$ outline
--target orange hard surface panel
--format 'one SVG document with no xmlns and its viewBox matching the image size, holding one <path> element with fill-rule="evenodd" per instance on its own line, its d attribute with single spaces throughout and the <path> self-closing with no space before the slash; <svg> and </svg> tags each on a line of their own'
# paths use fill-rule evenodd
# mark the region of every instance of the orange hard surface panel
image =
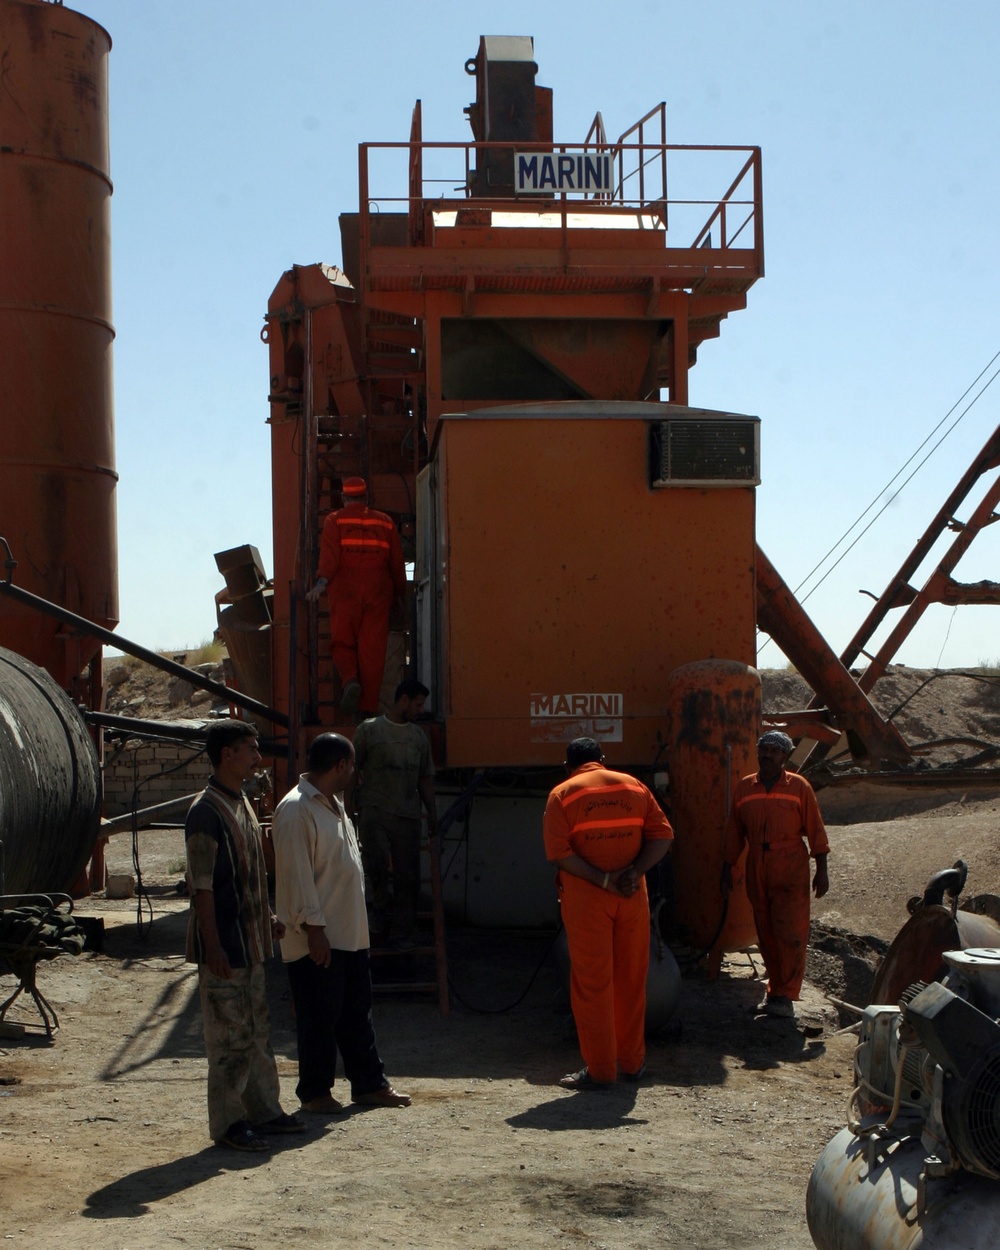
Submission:
<svg viewBox="0 0 1000 1250">
<path fill-rule="evenodd" d="M 647 466 L 648 423 L 640 419 L 445 418 L 439 444 L 440 560 L 443 565 L 442 668 L 439 690 L 447 723 L 448 765 L 523 765 L 559 762 L 567 740 L 585 732 L 602 739 L 610 763 L 652 763 L 663 724 L 666 677 L 680 664 L 708 658 L 754 660 L 754 496 L 752 488 L 649 488 Z"/>
</svg>

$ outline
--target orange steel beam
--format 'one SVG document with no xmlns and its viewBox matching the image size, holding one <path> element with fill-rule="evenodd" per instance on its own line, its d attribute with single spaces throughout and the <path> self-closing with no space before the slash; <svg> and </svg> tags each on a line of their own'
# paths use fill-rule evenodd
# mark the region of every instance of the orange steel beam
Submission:
<svg viewBox="0 0 1000 1250">
<path fill-rule="evenodd" d="M 885 760 L 904 762 L 910 759 L 909 749 L 894 727 L 884 720 L 827 643 L 758 544 L 756 549 L 757 625 L 775 640 L 819 698 L 833 713 L 839 726 L 847 735 L 853 756 L 873 764 Z"/>
<path fill-rule="evenodd" d="M 1000 475 L 967 522 L 959 522 L 954 514 L 982 476 L 1000 466 L 1000 429 L 998 425 L 889 584 L 841 656 L 843 665 L 851 667 L 862 654 L 870 661 L 858 684 L 867 692 L 882 675 L 903 642 L 930 603 L 1000 603 L 1000 586 L 987 581 L 966 587 L 955 582 L 950 575 L 979 532 L 997 519 L 994 510 L 1000 500 Z M 938 540 L 949 529 L 958 531 L 958 536 L 920 591 L 916 591 L 909 583 Z M 909 604 L 907 611 L 876 654 L 872 656 L 865 648 L 891 609 Z"/>
<path fill-rule="evenodd" d="M 724 318 L 731 312 L 743 310 L 747 303 L 746 293 L 706 296 L 675 290 L 663 291 L 653 296 L 635 291 L 599 292 L 587 290 L 578 293 L 564 292 L 545 293 L 541 300 L 534 296 L 530 316 L 537 318 L 565 318 L 575 316 L 581 319 L 666 319 L 681 316 L 686 309 L 692 322 L 714 318 Z M 531 296 L 526 292 L 508 292 L 474 289 L 472 293 L 438 289 L 434 292 L 442 315 L 450 317 L 472 316 L 486 318 L 504 318 L 524 315 L 525 299 Z M 424 316 L 425 292 L 417 290 L 371 291 L 366 298 L 366 307 L 417 318 Z"/>
</svg>

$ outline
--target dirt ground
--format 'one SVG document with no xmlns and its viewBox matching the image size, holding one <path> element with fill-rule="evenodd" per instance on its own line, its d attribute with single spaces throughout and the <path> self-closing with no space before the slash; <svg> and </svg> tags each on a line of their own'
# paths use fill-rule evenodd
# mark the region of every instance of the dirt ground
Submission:
<svg viewBox="0 0 1000 1250">
<path fill-rule="evenodd" d="M 141 832 L 139 853 L 153 918 L 137 931 L 135 902 L 94 897 L 77 904 L 78 913 L 105 918 L 104 950 L 41 965 L 37 981 L 60 1014 L 61 1028 L 49 1045 L 30 1007 L 15 1006 L 9 1017 L 29 1025 L 22 1040 L 0 1040 L 0 1235 L 13 1246 L 132 1250 L 175 1245 L 236 1250 L 286 1245 L 497 1248 L 675 1246 L 702 1250 L 759 1245 L 808 1250 L 804 1189 L 824 1143 L 843 1126 L 855 1040 L 825 995 L 861 1000 L 882 947 L 906 920 L 905 901 L 960 855 L 970 864 L 968 893 L 1000 892 L 997 798 L 959 794 L 933 810 L 874 823 L 860 810 L 839 813 L 831 831 L 831 892 L 816 908 L 807 986 L 795 1022 L 754 1016 L 750 1009 L 761 993 L 752 955 L 733 954 L 715 985 L 696 975 L 684 977 L 677 1017 L 681 1032 L 649 1040 L 649 1073 L 641 1084 L 602 1095 L 569 1093 L 553 1083 L 580 1062 L 550 935 L 449 932 L 450 1015 L 442 1016 L 432 995 L 387 994 L 376 999 L 376 1028 L 388 1075 L 414 1102 L 403 1110 L 351 1108 L 343 1117 L 312 1120 L 305 1136 L 280 1138 L 269 1156 L 246 1156 L 212 1147 L 206 1132 L 205 1073 L 194 970 L 181 960 L 187 903 L 174 892 L 184 852 L 181 831 Z M 274 1041 L 286 1110 L 295 1110 L 295 1050 L 287 984 L 279 962 L 269 967 Z M 129 836 L 118 835 L 108 851 L 111 872 L 132 872 Z M 0 998 L 14 986 L 0 974 Z"/>
<path fill-rule="evenodd" d="M 222 1151 L 206 1140 L 204 1070 L 194 971 L 181 960 L 186 903 L 173 892 L 183 851 L 179 830 L 141 833 L 140 856 L 154 916 L 138 936 L 135 901 L 85 900 L 77 911 L 106 919 L 105 950 L 41 965 L 37 980 L 60 1014 L 61 1028 L 50 1046 L 36 1026 L 20 1041 L 0 1042 L 0 1155 L 2 1234 L 12 1245 L 119 1250 L 175 1245 L 239 1250 L 284 1244 L 462 1248 L 659 1245 L 704 1248 L 768 1245 L 794 1250 L 811 1246 L 804 1215 L 805 1186 L 814 1160 L 843 1122 L 854 1043 L 822 992 L 849 993 L 851 947 L 858 968 L 873 967 L 876 944 L 846 934 L 889 940 L 905 919 L 904 899 L 960 854 L 970 863 L 969 890 L 1000 893 L 995 800 L 951 805 L 915 819 L 832 828 L 831 895 L 815 908 L 816 944 L 797 1022 L 755 1018 L 749 1009 L 760 993 L 750 955 L 734 954 L 714 986 L 696 976 L 683 979 L 678 1036 L 650 1040 L 648 1076 L 640 1086 L 597 1096 L 563 1092 L 553 1082 L 579 1060 L 549 936 L 449 934 L 452 1011 L 444 1018 L 431 996 L 379 995 L 375 1023 L 389 1076 L 415 1099 L 410 1109 L 352 1109 L 342 1117 L 312 1120 L 307 1135 L 285 1138 L 264 1158 Z M 294 1040 L 284 973 L 277 962 L 270 968 L 274 1038 L 286 1109 L 295 1109 Z M 126 836 L 111 842 L 111 871 L 132 871 Z M 12 1015 L 30 1024 L 33 1012 L 18 1005 Z"/>
</svg>

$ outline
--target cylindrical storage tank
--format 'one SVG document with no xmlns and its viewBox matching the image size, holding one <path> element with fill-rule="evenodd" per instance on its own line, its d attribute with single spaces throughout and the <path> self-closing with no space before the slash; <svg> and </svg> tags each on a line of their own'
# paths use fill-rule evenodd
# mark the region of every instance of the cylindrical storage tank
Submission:
<svg viewBox="0 0 1000 1250">
<path fill-rule="evenodd" d="M 720 890 L 724 837 L 731 797 L 737 781 L 756 767 L 756 745 L 761 719 L 761 690 L 758 672 L 739 661 L 707 660 L 680 666 L 668 676 L 666 694 L 668 733 L 665 753 L 670 779 L 670 817 L 676 834 L 673 852 L 675 887 L 674 922 L 689 944 L 720 956 L 722 951 L 740 949 L 757 941 L 753 918 L 745 887 L 744 853 L 733 872 L 733 887 L 726 905 Z"/>
<path fill-rule="evenodd" d="M 908 1136 L 893 1137 L 871 1143 L 874 1154 L 869 1156 L 869 1141 L 857 1138 L 846 1127 L 829 1143 L 813 1170 L 807 1190 L 806 1209 L 809 1231 L 817 1250 L 994 1250 L 1000 1240 L 1000 1195 L 995 1181 L 961 1171 L 927 1181 L 923 1208 L 918 1203 L 920 1177 L 929 1150 L 921 1142 L 919 1130 Z"/>
<path fill-rule="evenodd" d="M 76 707 L 47 672 L 11 651 L 0 647 L 0 864 L 3 868 L 3 891 L 10 894 L 69 890 L 79 876 L 92 851 L 99 830 L 101 793 L 99 765 L 94 743 Z"/>
<path fill-rule="evenodd" d="M 111 40 L 103 28 L 85 16 L 43 0 L 0 0 L 0 47 L 3 59 L 0 92 L 0 413 L 4 422 L 0 449 L 0 534 L 8 540 L 17 563 L 16 584 L 111 629 L 118 620 L 113 424 L 109 166 L 107 70 Z M 68 639 L 56 622 L 0 596 L 0 643 L 44 666 L 64 688 L 98 651 L 92 639 Z"/>
</svg>

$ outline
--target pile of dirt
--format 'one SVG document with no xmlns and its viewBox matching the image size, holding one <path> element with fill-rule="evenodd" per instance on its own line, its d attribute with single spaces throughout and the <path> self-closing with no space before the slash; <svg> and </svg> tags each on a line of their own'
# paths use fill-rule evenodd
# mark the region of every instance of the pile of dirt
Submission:
<svg viewBox="0 0 1000 1250">
<path fill-rule="evenodd" d="M 106 690 L 106 712 L 115 715 L 161 721 L 200 719 L 228 707 L 224 699 L 179 677 L 130 656 L 104 660 L 104 679 Z M 183 665 L 192 667 L 193 671 L 217 683 L 225 683 L 228 662 L 225 657 L 203 661 L 199 660 L 197 652 L 180 650 L 163 653 L 166 658 Z"/>
<path fill-rule="evenodd" d="M 961 763 L 970 767 L 983 762 L 995 763 L 1000 754 L 1000 674 L 970 670 L 946 670 L 911 668 L 899 665 L 889 667 L 871 691 L 870 700 L 883 717 L 891 722 L 925 766 L 948 767 Z M 813 697 L 813 691 L 799 674 L 792 670 L 762 670 L 761 675 L 764 712 L 773 713 L 804 709 Z M 989 759 L 979 760 L 985 752 Z"/>
</svg>

